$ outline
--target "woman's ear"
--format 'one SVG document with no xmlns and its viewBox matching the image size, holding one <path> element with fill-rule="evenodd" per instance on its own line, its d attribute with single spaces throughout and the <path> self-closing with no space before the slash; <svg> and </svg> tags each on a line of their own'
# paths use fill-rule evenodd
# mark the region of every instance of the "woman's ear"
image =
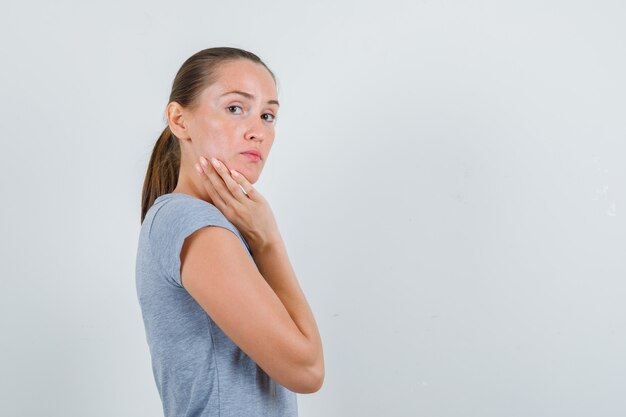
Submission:
<svg viewBox="0 0 626 417">
<path fill-rule="evenodd" d="M 182 140 L 186 140 L 190 138 L 190 134 L 188 130 L 188 124 L 184 117 L 188 117 L 188 113 L 184 111 L 184 110 L 180 104 L 176 102 L 170 102 L 167 107 L 166 111 L 167 117 L 167 121 L 170 129 L 174 135 L 178 138 Z"/>
</svg>

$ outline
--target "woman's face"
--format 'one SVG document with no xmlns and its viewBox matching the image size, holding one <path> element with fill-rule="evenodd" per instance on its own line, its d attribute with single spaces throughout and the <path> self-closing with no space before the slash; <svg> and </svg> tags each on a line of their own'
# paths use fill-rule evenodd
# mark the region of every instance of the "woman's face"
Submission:
<svg viewBox="0 0 626 417">
<path fill-rule="evenodd" d="M 214 157 L 223 162 L 228 169 L 233 169 L 244 175 L 250 183 L 255 183 L 258 179 L 269 154 L 275 135 L 275 121 L 278 111 L 277 90 L 272 76 L 264 66 L 245 59 L 240 59 L 219 65 L 216 81 L 203 91 L 199 99 L 199 105 L 187 117 L 193 161 L 187 161 L 194 165 L 202 155 L 210 162 L 210 158 Z M 254 158 L 244 152 L 256 149 L 260 154 L 260 159 Z"/>
</svg>

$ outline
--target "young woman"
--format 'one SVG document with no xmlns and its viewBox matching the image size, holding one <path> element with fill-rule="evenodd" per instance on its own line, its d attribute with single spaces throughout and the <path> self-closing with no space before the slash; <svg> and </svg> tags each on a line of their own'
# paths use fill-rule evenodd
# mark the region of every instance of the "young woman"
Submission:
<svg viewBox="0 0 626 417">
<path fill-rule="evenodd" d="M 136 287 L 151 356 L 153 373 L 166 416 L 256 416 L 297 416 L 296 393 L 313 393 L 321 388 L 324 378 L 324 364 L 322 344 L 315 320 L 293 270 L 269 204 L 252 185 L 257 181 L 266 162 L 275 136 L 275 124 L 279 107 L 275 78 L 267 66 L 253 53 L 235 48 L 210 48 L 196 53 L 185 61 L 175 77 L 166 111 L 168 125 L 157 141 L 150 160 L 143 188 L 141 222 L 136 268 Z"/>
</svg>

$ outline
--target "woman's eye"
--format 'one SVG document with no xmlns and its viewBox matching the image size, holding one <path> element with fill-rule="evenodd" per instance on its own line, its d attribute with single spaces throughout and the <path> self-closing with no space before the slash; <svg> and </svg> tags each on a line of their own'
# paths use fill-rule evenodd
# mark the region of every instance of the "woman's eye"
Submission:
<svg viewBox="0 0 626 417">
<path fill-rule="evenodd" d="M 232 109 L 237 108 L 242 109 L 241 106 L 235 105 L 231 106 L 229 106 L 228 109 L 231 113 L 239 114 L 232 111 Z"/>
<path fill-rule="evenodd" d="M 272 122 L 275 121 L 275 116 L 269 113 L 266 113 L 262 116 L 269 116 L 269 120 L 266 117 L 265 120 L 268 121 Z"/>
</svg>

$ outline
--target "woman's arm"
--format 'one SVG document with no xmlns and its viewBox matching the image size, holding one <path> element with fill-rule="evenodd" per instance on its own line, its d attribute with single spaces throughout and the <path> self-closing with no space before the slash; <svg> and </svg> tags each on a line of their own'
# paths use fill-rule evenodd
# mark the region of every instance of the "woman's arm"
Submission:
<svg viewBox="0 0 626 417">
<path fill-rule="evenodd" d="M 259 249 L 251 248 L 251 252 L 259 271 L 280 299 L 294 322 L 302 334 L 307 340 L 306 368 L 310 374 L 309 378 L 314 382 L 313 392 L 319 390 L 323 383 L 325 373 L 322 342 L 312 311 L 302 291 L 291 264 L 282 238 L 278 236 L 276 240 Z"/>
<path fill-rule="evenodd" d="M 196 167 L 203 184 L 213 203 L 239 230 L 248 243 L 254 262 L 249 257 L 240 243 L 234 240 L 235 236 L 213 231 L 202 232 L 202 245 L 205 251 L 199 250 L 196 256 L 211 255 L 204 266 L 194 263 L 190 293 L 203 299 L 205 309 L 216 321 L 221 320 L 227 330 L 222 329 L 271 376 L 293 391 L 308 393 L 318 391 L 324 381 L 324 363 L 321 339 L 311 310 L 301 289 L 288 257 L 285 246 L 269 204 L 244 176 L 228 170 L 226 166 L 215 159 L 211 165 L 202 157 Z M 217 285 L 221 291 L 245 306 L 241 320 L 237 322 L 230 319 L 228 313 L 238 311 L 231 305 L 220 305 L 219 297 L 207 290 Z M 262 344 L 254 344 L 255 337 Z"/>
<path fill-rule="evenodd" d="M 216 323 L 223 332 L 273 379 L 288 389 L 298 393 L 314 393 L 321 387 L 324 375 L 319 338 L 312 315 L 295 279 L 284 250 L 278 245 L 268 245 L 257 253 L 258 261 L 268 279 L 261 275 L 260 271 L 248 254 L 240 239 L 231 231 L 223 227 L 209 226 L 200 229 L 185 239 L 181 252 L 181 284 Z M 277 287 L 276 293 L 269 283 Z"/>
</svg>

